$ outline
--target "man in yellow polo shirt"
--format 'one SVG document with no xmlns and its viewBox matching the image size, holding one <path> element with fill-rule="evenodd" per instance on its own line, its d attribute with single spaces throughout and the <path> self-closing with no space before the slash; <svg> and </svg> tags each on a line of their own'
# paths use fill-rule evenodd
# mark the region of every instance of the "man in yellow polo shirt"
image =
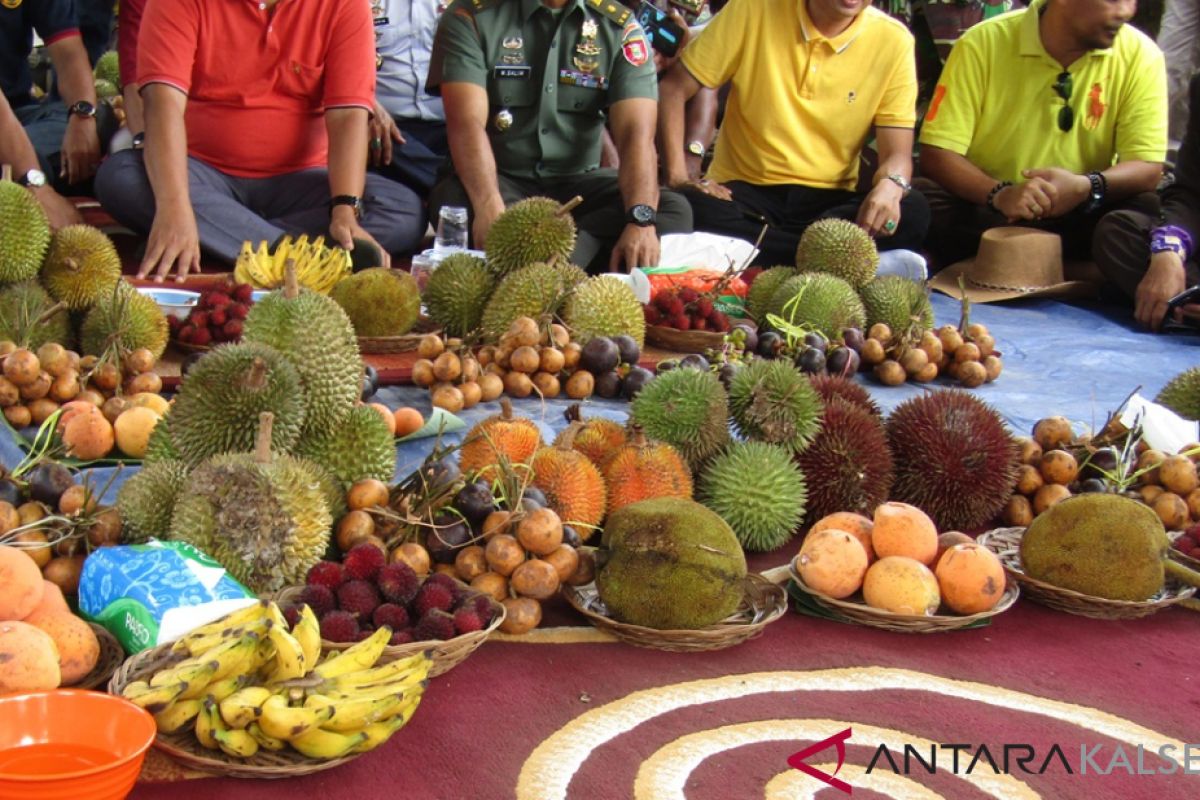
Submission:
<svg viewBox="0 0 1200 800">
<path fill-rule="evenodd" d="M 975 254 L 982 231 L 1005 223 L 1038 226 L 1062 235 L 1065 258 L 1088 259 L 1094 227 L 1103 214 L 1120 207 L 1152 205 L 1167 146 L 1166 73 L 1162 54 L 1149 38 L 1126 23 L 1134 15 L 1137 0 L 1040 0 L 1029 7 L 982 22 L 966 32 L 953 49 L 936 88 L 921 131 L 920 171 L 939 187 L 920 182 L 934 210 L 929 245 L 939 268 Z"/>
<path fill-rule="evenodd" d="M 756 264 L 793 264 L 799 237 L 811 222 L 827 216 L 854 220 L 876 238 L 880 249 L 919 249 L 929 223 L 928 205 L 919 193 L 910 191 L 917 84 L 912 36 L 903 25 L 870 6 L 870 0 L 731 0 L 684 50 L 682 57 L 660 83 L 659 148 L 667 185 L 685 190 L 694 210 L 695 228 L 755 241 L 764 222 L 769 225 Z M 701 87 L 716 88 L 732 83 L 711 169 L 702 180 L 689 179 L 685 162 L 684 105 Z M 858 192 L 859 159 L 874 126 L 880 161 L 869 192 Z"/>
</svg>

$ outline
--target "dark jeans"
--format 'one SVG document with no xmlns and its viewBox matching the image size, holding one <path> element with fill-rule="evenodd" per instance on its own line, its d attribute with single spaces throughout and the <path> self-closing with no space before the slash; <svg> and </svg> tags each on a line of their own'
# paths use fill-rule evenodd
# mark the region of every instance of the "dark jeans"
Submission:
<svg viewBox="0 0 1200 800">
<path fill-rule="evenodd" d="M 61 164 L 61 149 L 69 116 L 65 104 L 60 100 L 46 100 L 13 107 L 13 111 L 25 130 L 38 156 L 41 170 L 55 190 L 63 194 L 74 195 L 92 195 L 92 180 L 72 185 L 59 175 Z M 109 106 L 102 103 L 97 108 L 96 126 L 102 153 L 107 151 L 109 141 L 119 125 Z"/>
<path fill-rule="evenodd" d="M 408 186 L 424 201 L 428 198 L 437 181 L 438 172 L 449 153 L 445 122 L 431 121 L 393 117 L 406 141 L 402 146 L 394 144 L 391 164 L 372 168 L 372 171 Z"/>
<path fill-rule="evenodd" d="M 255 179 L 228 175 L 196 159 L 188 157 L 189 196 L 195 214 L 201 246 L 207 252 L 228 263 L 235 262 L 243 242 L 272 244 L 283 234 L 328 235 L 330 193 L 327 169 L 312 169 Z M 424 234 L 424 217 L 419 200 L 409 188 L 378 175 L 368 174 L 364 196 L 364 214 L 359 224 L 391 254 L 412 253 Z M 142 234 L 148 234 L 155 215 L 155 201 L 144 164 L 142 150 L 123 150 L 104 161 L 96 177 L 97 196 L 104 208 L 122 224 Z"/>
<path fill-rule="evenodd" d="M 579 194 L 584 201 L 572 211 L 579 232 L 571 261 L 594 273 L 607 271 L 609 254 L 627 224 L 624 202 L 620 190 L 615 169 L 599 169 L 578 175 L 549 179 L 521 178 L 503 174 L 498 175 L 500 193 L 507 206 L 530 196 L 546 196 L 564 203 Z M 692 213 L 687 201 L 680 194 L 664 189 L 660 193 L 657 209 L 657 230 L 659 235 L 692 232 Z M 441 206 L 466 206 L 473 221 L 469 198 L 458 177 L 452 175 L 440 181 L 434 189 L 429 202 L 430 219 L 437 219 Z"/>
<path fill-rule="evenodd" d="M 933 217 L 927 248 L 932 255 L 931 273 L 975 255 L 983 232 L 991 228 L 1009 224 L 1004 216 L 986 207 L 970 203 L 950 193 L 931 180 L 918 178 L 916 184 L 928 198 Z M 1158 200 L 1154 193 L 1142 193 L 1126 199 L 1105 204 L 1091 214 L 1073 212 L 1061 217 L 1036 221 L 1021 221 L 1019 225 L 1057 233 L 1061 236 L 1064 261 L 1091 261 L 1093 251 L 1093 235 L 1103 215 L 1116 210 L 1135 208 L 1157 214 Z"/>
<path fill-rule="evenodd" d="M 764 224 L 769 226 L 760 246 L 759 254 L 753 263 L 760 266 L 794 265 L 800 237 L 808 226 L 819 219 L 833 217 L 855 220 L 866 193 L 845 190 L 821 189 L 798 185 L 756 185 L 741 181 L 732 181 L 726 184 L 734 196 L 732 201 L 722 200 L 695 190 L 687 190 L 685 194 L 693 209 L 696 230 L 722 234 L 753 242 L 757 240 Z M 905 249 L 920 250 L 930 223 L 929 207 L 921 193 L 913 190 L 901 203 L 901 217 L 895 234 L 875 239 L 879 250 Z"/>
<path fill-rule="evenodd" d="M 1095 227 L 1092 250 L 1096 264 L 1105 277 L 1110 282 L 1127 298 L 1134 299 L 1139 284 L 1146 274 L 1150 258 L 1150 230 L 1161 224 L 1157 213 L 1148 213 L 1144 210 L 1124 209 L 1110 212 L 1101 218 Z M 1200 264 L 1197 260 L 1197 254 L 1193 253 L 1191 259 L 1185 265 L 1187 285 L 1191 286 L 1200 283 Z"/>
</svg>

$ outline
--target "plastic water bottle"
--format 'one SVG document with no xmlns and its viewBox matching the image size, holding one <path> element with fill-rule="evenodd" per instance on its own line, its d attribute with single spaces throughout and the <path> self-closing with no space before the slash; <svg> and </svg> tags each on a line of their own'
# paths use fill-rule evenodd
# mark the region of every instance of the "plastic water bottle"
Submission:
<svg viewBox="0 0 1200 800">
<path fill-rule="evenodd" d="M 466 250 L 468 243 L 468 210 L 462 207 L 444 206 L 440 209 L 434 244 L 434 251 L 439 254 L 445 254 L 457 250 Z"/>
</svg>

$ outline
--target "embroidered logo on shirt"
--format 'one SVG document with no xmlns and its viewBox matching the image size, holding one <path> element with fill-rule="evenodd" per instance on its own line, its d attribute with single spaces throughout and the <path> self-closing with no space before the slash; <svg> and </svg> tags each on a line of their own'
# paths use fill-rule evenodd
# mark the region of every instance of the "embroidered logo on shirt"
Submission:
<svg viewBox="0 0 1200 800">
<path fill-rule="evenodd" d="M 925 117 L 925 122 L 931 122 L 936 118 L 942 102 L 946 93 L 946 85 L 940 84 L 936 86 L 934 94 Z"/>
<path fill-rule="evenodd" d="M 632 21 L 623 28 L 622 45 L 622 51 L 625 58 L 630 64 L 636 67 L 645 64 L 650 58 L 649 46 L 643 29 L 636 21 Z"/>
<path fill-rule="evenodd" d="M 1084 127 L 1089 130 L 1095 129 L 1099 124 L 1107 106 L 1101 99 L 1102 91 L 1101 84 L 1098 82 L 1093 84 L 1088 93 L 1087 100 L 1087 112 L 1084 123 Z"/>
</svg>

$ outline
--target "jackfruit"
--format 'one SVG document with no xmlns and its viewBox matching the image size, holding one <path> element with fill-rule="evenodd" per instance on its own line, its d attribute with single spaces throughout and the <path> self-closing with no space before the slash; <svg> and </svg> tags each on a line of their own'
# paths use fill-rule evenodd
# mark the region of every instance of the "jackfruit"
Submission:
<svg viewBox="0 0 1200 800">
<path fill-rule="evenodd" d="M 420 309 L 420 293 L 415 281 L 409 273 L 376 267 L 360 271 L 338 282 L 334 287 L 330 295 L 346 313 L 353 325 L 357 336 L 368 337 L 400 336 L 409 333 L 417 323 Z"/>
</svg>

